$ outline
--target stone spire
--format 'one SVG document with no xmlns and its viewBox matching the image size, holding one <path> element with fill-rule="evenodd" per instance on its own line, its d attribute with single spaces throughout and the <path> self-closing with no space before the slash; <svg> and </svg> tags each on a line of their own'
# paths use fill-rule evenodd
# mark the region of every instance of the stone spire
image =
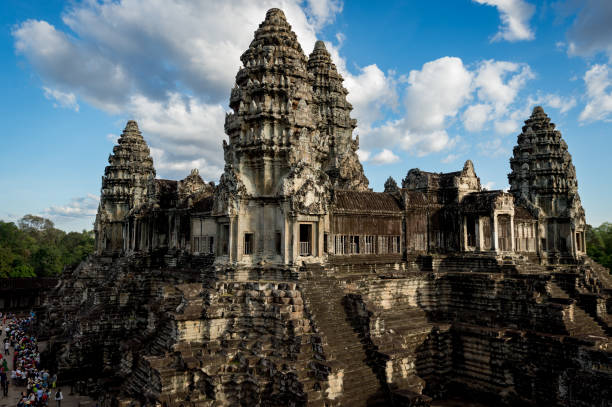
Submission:
<svg viewBox="0 0 612 407">
<path fill-rule="evenodd" d="M 308 71 L 314 75 L 313 80 L 314 102 L 318 111 L 319 119 L 318 127 L 320 132 L 328 135 L 329 143 L 329 155 L 323 167 L 329 176 L 333 186 L 340 189 L 367 190 L 369 183 L 363 172 L 363 168 L 357 156 L 358 140 L 353 140 L 352 135 L 353 131 L 356 126 L 356 120 L 349 117 L 353 106 L 345 99 L 348 92 L 342 85 L 343 80 L 332 61 L 323 41 L 317 41 L 308 61 Z"/>
<path fill-rule="evenodd" d="M 121 224 L 130 210 L 145 203 L 149 188 L 156 175 L 149 149 L 135 121 L 130 120 L 118 140 L 118 144 L 114 146 L 113 152 L 108 159 L 109 164 L 105 169 L 102 184 L 100 202 L 95 227 L 97 236 L 97 247 L 99 252 L 106 250 L 119 251 L 122 247 L 122 235 Z"/>
<path fill-rule="evenodd" d="M 233 112 L 227 115 L 224 128 L 229 138 L 229 143 L 224 142 L 226 168 L 221 180 L 221 187 L 226 188 L 228 193 L 241 196 L 262 196 L 291 195 L 285 181 L 295 168 L 307 166 L 316 172 L 327 155 L 327 141 L 320 138 L 312 112 L 313 108 L 311 78 L 306 68 L 307 60 L 297 39 L 281 10 L 271 8 L 255 33 L 253 41 L 241 57 L 242 65 L 236 76 L 236 83 L 231 93 L 230 104 Z"/>
<path fill-rule="evenodd" d="M 575 169 L 566 143 L 541 106 L 536 106 L 530 118 L 526 120 L 513 151 L 513 156 L 510 160 L 512 172 L 508 175 L 510 186 L 510 191 L 519 199 L 538 207 L 542 214 L 546 216 L 567 216 L 574 205 L 579 205 L 573 209 L 583 213 L 577 190 L 577 182 Z"/>
</svg>

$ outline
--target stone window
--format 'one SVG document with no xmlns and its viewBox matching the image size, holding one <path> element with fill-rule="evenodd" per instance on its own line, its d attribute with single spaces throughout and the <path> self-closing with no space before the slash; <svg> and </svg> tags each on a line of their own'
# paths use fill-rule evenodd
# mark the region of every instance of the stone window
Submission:
<svg viewBox="0 0 612 407">
<path fill-rule="evenodd" d="M 346 245 L 346 236 L 342 235 L 336 235 L 334 241 L 335 239 L 334 252 L 336 254 L 341 255 L 345 254 L 346 250 L 345 251 Z"/>
<path fill-rule="evenodd" d="M 275 235 L 275 248 L 276 254 L 281 254 L 282 240 L 282 236 L 280 232 L 276 232 Z"/>
<path fill-rule="evenodd" d="M 349 254 L 358 254 L 360 253 L 359 240 L 359 236 L 349 236 Z"/>
<path fill-rule="evenodd" d="M 324 242 L 323 240 L 324 248 L 324 253 L 328 253 L 329 250 L 328 245 L 328 241 L 329 237 L 327 233 L 324 233 Z"/>
<path fill-rule="evenodd" d="M 226 255 L 228 255 L 229 251 L 229 239 L 230 235 L 229 230 L 229 224 L 223 224 L 221 227 L 221 235 L 220 239 L 221 245 L 221 254 Z"/>
<path fill-rule="evenodd" d="M 308 256 L 312 255 L 312 224 L 299 224 L 299 252 L 300 256 Z"/>
<path fill-rule="evenodd" d="M 391 239 L 391 245 L 390 252 L 393 253 L 400 253 L 400 236 L 392 236 Z"/>
<path fill-rule="evenodd" d="M 378 236 L 378 253 L 381 254 L 387 254 L 389 251 L 389 247 L 390 245 L 389 240 L 389 236 Z"/>
<path fill-rule="evenodd" d="M 214 254 L 214 236 L 194 236 L 192 246 L 192 250 L 194 253 L 209 254 Z"/>
<path fill-rule="evenodd" d="M 365 254 L 371 254 L 376 253 L 376 248 L 375 244 L 376 238 L 375 236 L 365 236 L 364 239 L 364 244 L 362 253 Z"/>
<path fill-rule="evenodd" d="M 466 219 L 466 223 L 467 241 L 466 243 L 467 247 L 472 247 L 472 248 L 476 246 L 476 225 L 477 219 L 473 216 L 467 216 Z"/>
<path fill-rule="evenodd" d="M 499 250 L 504 251 L 511 251 L 511 222 L 510 215 L 502 214 L 504 215 L 498 215 L 497 222 L 498 220 L 498 246 Z"/>
<path fill-rule="evenodd" d="M 245 233 L 244 236 L 244 254 L 247 255 L 251 255 L 253 254 L 253 250 L 254 240 L 253 233 Z"/>
</svg>

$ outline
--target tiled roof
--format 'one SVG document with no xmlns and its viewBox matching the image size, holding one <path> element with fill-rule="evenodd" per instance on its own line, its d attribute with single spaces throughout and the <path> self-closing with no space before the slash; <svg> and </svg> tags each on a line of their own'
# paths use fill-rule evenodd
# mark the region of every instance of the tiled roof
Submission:
<svg viewBox="0 0 612 407">
<path fill-rule="evenodd" d="M 335 207 L 338 211 L 365 212 L 402 212 L 400 204 L 391 194 L 382 192 L 362 191 L 339 190 L 335 190 L 333 199 Z"/>
</svg>

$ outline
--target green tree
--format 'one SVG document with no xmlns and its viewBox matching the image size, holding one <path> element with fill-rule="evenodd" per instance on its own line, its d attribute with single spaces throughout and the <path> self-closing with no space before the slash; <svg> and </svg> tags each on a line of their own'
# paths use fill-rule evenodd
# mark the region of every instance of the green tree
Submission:
<svg viewBox="0 0 612 407">
<path fill-rule="evenodd" d="M 54 246 L 42 246 L 33 255 L 31 260 L 34 271 L 37 276 L 42 277 L 57 275 L 61 273 L 63 266 L 61 260 L 61 255 L 59 249 Z"/>
<path fill-rule="evenodd" d="M 72 232 L 68 233 L 54 227 L 53 222 L 40 216 L 32 215 L 26 215 L 16 223 L 0 221 L 0 278 L 15 277 L 35 277 L 52 276 L 61 273 L 64 267 L 73 267 L 83 260 L 93 251 L 94 245 L 93 231 Z"/>
<path fill-rule="evenodd" d="M 587 227 L 586 239 L 587 245 L 587 254 L 596 261 L 609 269 L 612 269 L 612 223 L 606 222 L 598 227 L 594 228 L 590 226 Z"/>
</svg>

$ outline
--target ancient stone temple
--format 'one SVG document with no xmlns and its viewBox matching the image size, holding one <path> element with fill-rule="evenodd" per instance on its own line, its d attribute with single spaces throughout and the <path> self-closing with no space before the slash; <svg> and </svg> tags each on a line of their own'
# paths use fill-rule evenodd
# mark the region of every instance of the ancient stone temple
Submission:
<svg viewBox="0 0 612 407">
<path fill-rule="evenodd" d="M 129 121 L 111 156 L 102 181 L 101 203 L 96 221 L 97 253 L 64 276 L 45 305 L 47 330 L 50 334 L 48 357 L 65 380 L 86 381 L 87 391 L 105 405 L 235 406 L 422 406 L 477 402 L 482 405 L 561 406 L 612 406 L 612 277 L 585 255 L 585 216 L 578 197 L 576 177 L 566 143 L 539 106 L 525 123 L 510 161 L 510 192 L 484 190 L 470 160 L 457 172 L 439 173 L 410 169 L 399 183 L 391 176 L 380 193 L 371 191 L 356 154 L 358 143 L 342 79 L 321 41 L 307 58 L 281 9 L 270 9 L 244 54 L 230 98 L 223 145 L 226 166 L 218 184 L 204 182 L 196 170 L 180 181 L 157 179 L 147 145 L 134 122 Z"/>
</svg>

